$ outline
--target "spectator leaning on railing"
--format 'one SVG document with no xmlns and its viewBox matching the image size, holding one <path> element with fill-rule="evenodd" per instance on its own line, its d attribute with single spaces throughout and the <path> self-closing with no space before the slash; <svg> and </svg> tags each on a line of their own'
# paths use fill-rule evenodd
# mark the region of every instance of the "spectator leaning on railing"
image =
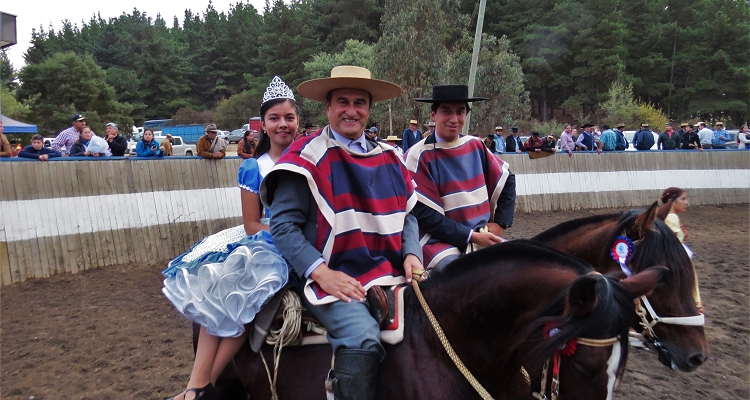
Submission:
<svg viewBox="0 0 750 400">
<path fill-rule="evenodd" d="M 615 150 L 622 151 L 626 150 L 628 148 L 629 144 L 627 139 L 624 135 L 623 130 L 626 125 L 621 123 L 617 125 L 617 129 L 612 129 L 616 136 L 616 143 Z"/>
<path fill-rule="evenodd" d="M 106 124 L 106 133 L 107 135 L 105 139 L 108 143 L 113 156 L 124 156 L 124 155 L 128 148 L 128 143 L 124 136 L 119 133 L 118 126 L 115 122 L 110 122 Z"/>
<path fill-rule="evenodd" d="M 678 132 L 680 135 L 681 149 L 689 150 L 692 149 L 696 149 L 700 151 L 703 151 L 698 134 L 694 131 L 692 126 L 688 123 L 681 123 L 682 130 Z"/>
<path fill-rule="evenodd" d="M 220 159 L 225 157 L 226 153 L 226 148 L 227 146 L 225 141 L 217 136 L 218 127 L 214 124 L 208 124 L 205 130 L 206 134 L 199 139 L 197 143 L 197 152 L 199 156 L 209 159 Z"/>
<path fill-rule="evenodd" d="M 705 122 L 700 122 L 695 125 L 695 128 L 699 129 L 698 134 L 701 145 L 703 149 L 712 149 L 712 142 L 714 138 L 714 134 L 712 130 L 706 127 Z"/>
<path fill-rule="evenodd" d="M 575 149 L 575 141 L 572 135 L 572 128 L 570 124 L 566 124 L 564 130 L 560 135 L 559 144 L 560 142 L 560 147 L 561 151 L 564 151 L 568 153 L 569 157 L 572 157 L 572 153 Z"/>
<path fill-rule="evenodd" d="M 51 145 L 52 149 L 56 151 L 60 151 L 64 156 L 70 155 L 73 145 L 79 140 L 80 134 L 86 125 L 86 118 L 80 114 L 77 114 L 72 117 L 72 126 L 62 131 L 56 136 Z M 93 131 L 91 135 L 96 135 Z M 64 151 L 61 147 L 65 147 Z"/>
<path fill-rule="evenodd" d="M 163 157 L 164 155 L 163 149 L 159 146 L 154 139 L 154 135 L 152 129 L 146 129 L 143 134 L 142 139 L 137 143 L 136 148 L 136 155 L 139 157 Z"/>
<path fill-rule="evenodd" d="M 673 150 L 679 148 L 681 144 L 681 140 L 680 135 L 673 131 L 673 127 L 671 123 L 667 123 L 665 126 L 665 131 L 660 134 L 657 143 L 657 149 L 668 150 Z"/>
<path fill-rule="evenodd" d="M 725 143 L 731 141 L 731 140 L 727 131 L 724 127 L 724 122 L 715 122 L 715 128 L 717 128 L 713 131 L 712 148 L 717 149 L 726 149 Z"/>
<path fill-rule="evenodd" d="M 44 137 L 39 134 L 35 134 L 32 138 L 31 145 L 29 145 L 19 152 L 18 157 L 36 159 L 40 161 L 46 161 L 50 158 L 58 157 L 62 157 L 61 153 L 52 149 L 51 147 L 44 147 Z"/>
<path fill-rule="evenodd" d="M 597 148 L 597 152 L 600 153 L 603 151 L 615 151 L 617 144 L 617 136 L 611 128 L 606 124 L 602 126 L 603 131 L 600 136 L 599 143 Z"/>
</svg>

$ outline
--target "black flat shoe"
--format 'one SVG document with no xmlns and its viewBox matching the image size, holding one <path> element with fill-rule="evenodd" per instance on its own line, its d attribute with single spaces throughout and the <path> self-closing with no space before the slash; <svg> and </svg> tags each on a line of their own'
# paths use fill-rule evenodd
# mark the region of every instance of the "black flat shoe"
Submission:
<svg viewBox="0 0 750 400">
<path fill-rule="evenodd" d="M 216 398 L 217 394 L 213 384 L 209 383 L 209 384 L 201 388 L 190 388 L 185 391 L 185 400 L 213 400 Z M 193 393 L 196 395 L 191 399 L 187 399 L 187 395 L 188 391 Z"/>
</svg>

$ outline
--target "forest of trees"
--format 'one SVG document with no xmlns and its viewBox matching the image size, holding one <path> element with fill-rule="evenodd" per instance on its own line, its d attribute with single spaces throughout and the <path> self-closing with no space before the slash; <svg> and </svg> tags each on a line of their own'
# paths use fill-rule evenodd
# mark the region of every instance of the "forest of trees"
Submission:
<svg viewBox="0 0 750 400">
<path fill-rule="evenodd" d="M 405 89 L 401 98 L 374 107 L 371 120 L 387 129 L 392 118 L 395 132 L 400 132 L 409 118 L 427 122 L 428 108 L 412 100 L 430 93 L 434 83 L 467 83 L 478 2 L 462 0 L 276 0 L 260 11 L 246 3 L 234 3 L 227 13 L 217 11 L 210 2 L 200 15 L 186 10 L 181 20 L 166 21 L 135 10 L 107 20 L 96 15 L 78 25 L 67 20 L 61 30 L 35 29 L 24 67 L 17 71 L 3 53 L 0 59 L 0 83 L 3 87 L 2 108 L 5 115 L 37 124 L 43 132 L 56 132 L 68 125 L 70 116 L 77 112 L 85 114 L 95 129 L 110 119 L 126 126 L 147 120 L 173 117 L 183 122 L 217 122 L 222 129 L 235 129 L 257 112 L 264 88 L 275 74 L 281 76 L 293 89 L 304 80 L 326 76 L 332 66 L 347 63 L 371 68 L 375 77 L 396 82 Z M 633 98 L 624 100 L 656 109 L 671 120 L 726 120 L 731 128 L 750 118 L 750 13 L 746 0 L 495 0 L 487 3 L 475 94 L 492 99 L 473 108 L 471 130 L 487 133 L 496 124 L 511 125 L 534 119 L 545 121 L 565 113 L 576 122 L 607 120 L 613 112 L 613 87 Z M 303 120 L 320 123 L 324 120 L 321 105 L 303 100 Z"/>
</svg>

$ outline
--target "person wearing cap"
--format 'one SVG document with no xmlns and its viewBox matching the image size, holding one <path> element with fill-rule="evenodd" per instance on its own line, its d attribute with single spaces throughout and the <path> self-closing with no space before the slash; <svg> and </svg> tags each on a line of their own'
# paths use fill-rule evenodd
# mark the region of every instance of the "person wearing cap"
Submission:
<svg viewBox="0 0 750 400">
<path fill-rule="evenodd" d="M 576 140 L 576 147 L 584 151 L 594 151 L 594 138 L 592 132 L 592 128 L 594 125 L 590 123 L 587 123 L 582 126 L 583 130 Z"/>
<path fill-rule="evenodd" d="M 651 149 L 655 142 L 653 136 L 653 134 L 649 128 L 649 123 L 641 123 L 641 129 L 635 132 L 633 139 L 633 147 L 639 151 L 647 151 Z"/>
<path fill-rule="evenodd" d="M 521 151 L 523 144 L 519 136 L 519 127 L 512 127 L 511 130 L 512 134 L 507 136 L 505 140 L 506 142 L 506 153 L 521 153 Z"/>
<path fill-rule="evenodd" d="M 110 122 L 106 124 L 106 128 L 105 130 L 107 135 L 105 139 L 108 143 L 113 156 L 123 156 L 128 148 L 128 143 L 124 136 L 119 134 L 118 126 L 115 122 Z"/>
<path fill-rule="evenodd" d="M 550 133 L 549 135 L 545 137 L 542 143 L 541 151 L 543 152 L 550 153 L 556 153 L 557 148 L 556 147 L 556 141 L 553 133 Z"/>
<path fill-rule="evenodd" d="M 680 135 L 674 132 L 672 124 L 668 121 L 665 126 L 665 131 L 659 134 L 659 137 L 657 141 L 657 149 L 664 150 L 674 150 L 679 148 L 681 144 L 681 139 Z"/>
<path fill-rule="evenodd" d="M 378 135 L 378 128 L 374 126 L 372 126 L 366 132 L 367 135 L 373 140 L 377 142 L 380 142 L 381 140 Z"/>
<path fill-rule="evenodd" d="M 623 132 L 625 125 L 621 123 L 614 129 L 612 129 L 616 136 L 616 141 L 615 150 L 619 151 L 623 151 L 629 148 L 629 143 Z"/>
<path fill-rule="evenodd" d="M 698 130 L 698 134 L 701 146 L 704 149 L 712 149 L 712 142 L 714 138 L 713 131 L 707 127 L 705 122 L 699 122 L 693 126 Z"/>
<path fill-rule="evenodd" d="M 603 130 L 600 137 L 598 146 L 597 151 L 599 154 L 603 151 L 614 151 L 617 146 L 617 136 L 614 131 L 610 127 L 609 125 L 605 124 L 601 126 Z"/>
<path fill-rule="evenodd" d="M 394 148 L 384 143 L 372 141 L 364 132 L 373 103 L 391 99 L 401 95 L 401 88 L 394 83 L 373 79 L 366 67 L 339 66 L 332 68 L 330 77 L 306 81 L 299 85 L 298 92 L 303 97 L 324 103 L 329 123 L 318 134 L 294 142 L 262 182 L 260 191 L 263 204 L 271 209 L 270 231 L 275 244 L 302 281 L 300 287 L 302 303 L 326 327 L 335 358 L 332 388 L 335 399 L 376 399 L 380 364 L 386 353 L 380 341 L 379 323 L 372 317 L 365 299 L 368 294 L 382 290 L 378 286 L 391 286 L 411 281 L 412 271 L 422 271 L 422 251 L 419 243 L 417 222 L 411 212 L 417 201 L 413 180 Z"/>
<path fill-rule="evenodd" d="M 206 126 L 205 130 L 206 134 L 199 139 L 196 146 L 196 150 L 199 156 L 208 159 L 220 159 L 225 157 L 226 153 L 226 148 L 227 146 L 225 141 L 217 136 L 218 129 L 215 124 L 211 123 Z"/>
<path fill-rule="evenodd" d="M 681 130 L 677 133 L 680 134 L 681 149 L 687 150 L 698 149 L 699 151 L 703 151 L 698 134 L 694 130 L 692 125 L 688 123 L 681 123 Z"/>
<path fill-rule="evenodd" d="M 428 127 L 428 131 L 423 133 L 423 138 L 425 138 L 435 132 L 435 122 L 433 121 L 429 121 L 427 125 Z"/>
<path fill-rule="evenodd" d="M 65 156 L 69 156 L 70 151 L 75 143 L 79 140 L 81 132 L 86 125 L 86 119 L 81 114 L 77 114 L 72 117 L 72 126 L 58 133 L 51 145 L 52 149 L 60 152 Z M 94 136 L 95 133 L 91 132 Z"/>
<path fill-rule="evenodd" d="M 712 133 L 713 133 L 712 146 L 713 149 L 726 149 L 725 143 L 731 141 L 730 137 L 727 130 L 726 131 L 724 122 L 715 122 L 715 128 Z"/>
<path fill-rule="evenodd" d="M 423 139 L 422 132 L 418 129 L 418 121 L 413 119 L 409 121 L 409 128 L 405 129 L 403 133 L 403 139 L 402 143 L 404 152 L 406 153 L 410 147 Z"/>
<path fill-rule="evenodd" d="M 435 85 L 430 98 L 416 98 L 418 102 L 431 103 L 430 118 L 436 122 L 436 132 L 411 148 L 406 154 L 406 164 L 417 184 L 416 189 L 419 201 L 413 211 L 419 223 L 422 247 L 426 267 L 440 270 L 452 260 L 478 247 L 484 247 L 501 242 L 504 231 L 512 225 L 516 196 L 514 175 L 510 172 L 508 164 L 490 152 L 479 138 L 461 134 L 472 102 L 485 101 L 484 97 L 468 97 L 468 85 Z"/>
<path fill-rule="evenodd" d="M 171 134 L 167 134 L 165 138 L 161 141 L 160 145 L 160 149 L 163 151 L 165 156 L 173 156 L 172 140 L 172 136 Z"/>
</svg>

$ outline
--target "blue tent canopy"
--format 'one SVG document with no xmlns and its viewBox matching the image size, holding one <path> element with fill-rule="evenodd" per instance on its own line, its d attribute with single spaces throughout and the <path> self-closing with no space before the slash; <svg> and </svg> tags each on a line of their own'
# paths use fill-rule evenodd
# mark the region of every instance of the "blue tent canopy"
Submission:
<svg viewBox="0 0 750 400">
<path fill-rule="evenodd" d="M 38 133 L 37 126 L 33 124 L 29 124 L 14 120 L 4 115 L 0 115 L 3 125 L 3 129 L 5 134 L 16 133 Z"/>
</svg>

